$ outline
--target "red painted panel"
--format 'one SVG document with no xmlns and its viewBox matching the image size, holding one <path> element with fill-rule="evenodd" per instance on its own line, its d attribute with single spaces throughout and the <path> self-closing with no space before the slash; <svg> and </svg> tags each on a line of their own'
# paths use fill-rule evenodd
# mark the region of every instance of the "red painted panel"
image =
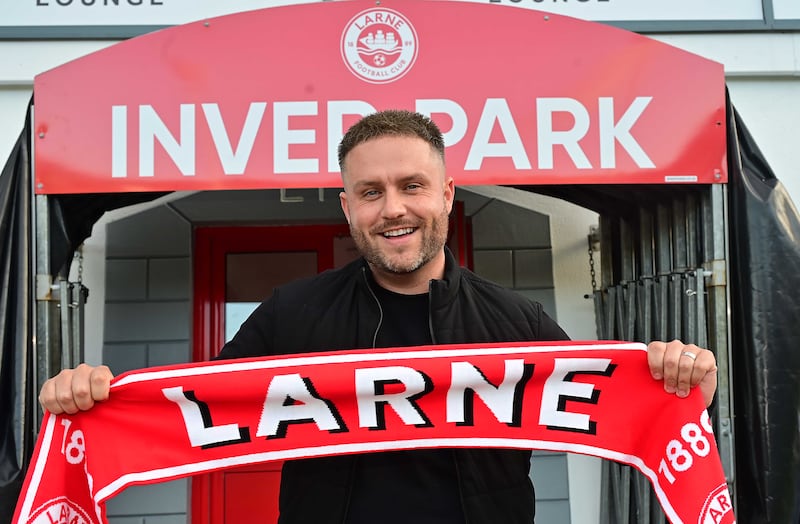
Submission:
<svg viewBox="0 0 800 524">
<path fill-rule="evenodd" d="M 334 151 L 342 132 L 361 114 L 384 108 L 408 108 L 431 114 L 446 134 L 448 167 L 457 184 L 562 184 L 725 183 L 725 82 L 721 65 L 643 36 L 602 24 L 524 9 L 476 3 L 416 0 L 388 1 L 354 0 L 269 8 L 174 27 L 125 41 L 35 77 L 35 169 L 37 193 L 68 193 L 341 186 Z"/>
<path fill-rule="evenodd" d="M 224 484 L 225 502 L 223 510 L 223 522 L 232 524 L 253 522 L 268 523 L 276 523 L 279 515 L 278 508 L 278 496 L 280 484 L 281 463 L 270 463 L 260 467 L 244 468 L 231 471 L 224 476 Z"/>
</svg>

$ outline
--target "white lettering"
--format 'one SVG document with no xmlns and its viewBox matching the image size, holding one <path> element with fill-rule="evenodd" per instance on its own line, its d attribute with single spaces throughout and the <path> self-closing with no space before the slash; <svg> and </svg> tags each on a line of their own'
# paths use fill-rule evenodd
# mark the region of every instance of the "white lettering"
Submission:
<svg viewBox="0 0 800 524">
<path fill-rule="evenodd" d="M 258 426 L 256 436 L 275 437 L 285 437 L 288 423 L 305 423 L 314 422 L 319 429 L 333 432 L 345 430 L 344 425 L 332 404 L 318 396 L 310 380 L 304 378 L 297 374 L 275 375 L 270 382 Z"/>
<path fill-rule="evenodd" d="M 266 102 L 254 102 L 250 105 L 240 137 L 235 152 L 233 147 L 220 112 L 218 104 L 214 103 L 201 105 L 219 158 L 222 165 L 223 171 L 226 175 L 240 175 L 244 173 L 267 105 Z"/>
<path fill-rule="evenodd" d="M 151 105 L 143 105 L 139 107 L 139 140 L 140 144 L 139 159 L 139 176 L 144 177 L 154 177 L 154 148 L 156 139 L 161 143 L 165 151 L 184 176 L 193 176 L 195 172 L 195 104 L 180 104 L 180 141 L 176 140 Z"/>
<path fill-rule="evenodd" d="M 466 112 L 459 104 L 454 101 L 446 99 L 422 99 L 416 101 L 416 111 L 431 118 L 437 113 L 448 115 L 452 121 L 450 129 L 442 132 L 445 145 L 449 147 L 458 143 L 465 137 L 468 127 L 468 118 Z M 437 122 L 441 130 L 442 126 Z"/>
<path fill-rule="evenodd" d="M 486 100 L 470 150 L 465 165 L 465 170 L 480 170 L 483 159 L 489 157 L 511 157 L 516 169 L 530 169 L 531 165 L 509 107 L 505 98 Z M 496 121 L 507 142 L 493 143 L 489 142 Z"/>
<path fill-rule="evenodd" d="M 127 106 L 112 106 L 112 178 L 123 178 L 127 177 Z"/>
<path fill-rule="evenodd" d="M 446 406 L 448 422 L 464 425 L 473 425 L 474 395 L 479 396 L 498 421 L 511 425 L 520 425 L 522 393 L 526 377 L 526 367 L 523 359 L 505 360 L 505 371 L 503 381 L 497 386 L 488 381 L 481 371 L 473 365 L 467 362 L 451 362 L 451 386 L 447 393 Z"/>
<path fill-rule="evenodd" d="M 595 422 L 590 420 L 590 415 L 566 411 L 566 400 L 596 404 L 599 394 L 593 384 L 572 381 L 573 375 L 578 374 L 611 375 L 612 369 L 609 359 L 569 358 L 570 359 L 556 358 L 554 362 L 554 370 L 544 384 L 540 411 L 539 424 L 552 429 L 560 429 L 595 434 Z"/>
<path fill-rule="evenodd" d="M 619 142 L 640 168 L 654 168 L 655 164 L 651 160 L 631 134 L 630 130 L 642 114 L 652 99 L 652 97 L 637 97 L 629 107 L 618 122 L 614 123 L 614 99 L 610 97 L 600 97 L 599 102 L 600 154 L 601 168 L 616 168 L 616 159 L 615 142 Z"/>
<path fill-rule="evenodd" d="M 129 116 L 127 105 L 111 106 L 111 161 L 108 167 L 112 178 L 129 177 L 129 158 L 138 153 L 138 177 L 171 176 L 170 166 L 163 165 L 171 160 L 183 176 L 196 175 L 196 143 L 213 143 L 224 175 L 244 175 L 253 170 L 254 152 L 258 151 L 259 162 L 272 156 L 272 166 L 258 165 L 258 172 L 268 176 L 284 174 L 320 174 L 320 163 L 327 160 L 327 173 L 339 173 L 338 145 L 347 126 L 358 118 L 375 112 L 375 106 L 363 100 L 331 100 L 326 102 L 326 123 L 319 122 L 320 111 L 317 101 L 290 101 L 272 102 L 272 123 L 265 122 L 266 101 L 251 102 L 239 132 L 239 124 L 232 125 L 219 103 L 202 103 L 202 114 L 207 124 L 208 134 L 199 136 L 207 126 L 196 127 L 195 104 L 180 104 L 178 124 L 174 114 L 168 119 L 163 118 L 169 109 L 156 109 L 150 105 L 138 105 L 138 119 Z M 524 174 L 534 169 L 568 171 L 572 169 L 616 169 L 619 151 L 624 151 L 639 169 L 653 169 L 655 164 L 635 135 L 634 129 L 649 107 L 654 97 L 639 96 L 623 111 L 615 108 L 616 101 L 611 97 L 598 97 L 597 114 L 591 113 L 585 104 L 576 99 L 555 97 L 532 99 L 536 111 L 526 112 L 526 118 L 535 118 L 535 122 L 520 122 L 505 98 L 487 98 L 476 121 L 456 100 L 441 98 L 417 99 L 414 108 L 422 114 L 442 120 L 443 137 L 448 148 L 467 141 L 470 147 L 459 147 L 465 173 L 483 169 L 485 159 L 500 158 L 511 159 L 509 171 Z M 213 166 L 201 166 L 202 173 L 214 175 L 220 169 Z M 589 149 L 586 144 L 588 136 L 597 147 Z M 318 128 L 327 133 L 325 140 L 318 136 Z M 156 142 L 162 146 L 163 153 L 156 154 Z M 272 124 L 272 135 L 261 128 Z"/>
<path fill-rule="evenodd" d="M 273 124 L 274 155 L 273 160 L 275 174 L 290 173 L 316 173 L 319 169 L 319 160 L 315 158 L 289 158 L 289 145 L 294 144 L 315 144 L 317 135 L 313 129 L 289 129 L 289 120 L 291 116 L 317 116 L 317 101 L 305 101 L 303 102 L 273 102 L 274 119 Z"/>
<path fill-rule="evenodd" d="M 328 120 L 327 133 L 328 131 L 328 172 L 335 173 L 340 171 L 338 163 L 338 145 L 344 134 L 344 124 L 343 126 L 344 115 L 352 115 L 365 116 L 376 111 L 374 107 L 366 102 L 355 100 L 348 100 L 346 101 L 329 101 L 327 106 Z"/>
<path fill-rule="evenodd" d="M 239 442 L 247 440 L 237 424 L 229 424 L 218 426 L 212 426 L 210 414 L 207 410 L 207 406 L 195 399 L 192 392 L 184 392 L 181 386 L 161 389 L 166 398 L 179 406 L 188 435 L 190 443 L 193 447 L 205 447 L 227 443 Z M 204 414 L 208 424 L 204 423 Z"/>
<path fill-rule="evenodd" d="M 571 98 L 540 98 L 536 99 L 537 111 L 538 161 L 539 169 L 554 169 L 553 150 L 556 145 L 563 146 L 578 169 L 590 169 L 592 166 L 578 142 L 585 136 L 589 129 L 590 123 L 589 113 L 579 101 Z M 571 114 L 574 119 L 574 125 L 570 130 L 554 131 L 553 113 L 564 112 Z"/>
<path fill-rule="evenodd" d="M 355 383 L 358 402 L 359 426 L 374 429 L 385 429 L 385 407 L 389 405 L 406 425 L 429 426 L 430 422 L 419 407 L 415 404 L 415 399 L 427 393 L 432 387 L 430 379 L 421 372 L 412 368 L 399 366 L 377 368 L 361 369 L 355 369 Z M 387 387 L 402 386 L 402 391 L 391 393 L 386 392 Z"/>
</svg>

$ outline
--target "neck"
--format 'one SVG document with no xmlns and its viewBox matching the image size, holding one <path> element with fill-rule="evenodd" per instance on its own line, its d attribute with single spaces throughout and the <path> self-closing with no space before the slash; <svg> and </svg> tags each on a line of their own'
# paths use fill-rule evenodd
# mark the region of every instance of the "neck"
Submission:
<svg viewBox="0 0 800 524">
<path fill-rule="evenodd" d="M 430 279 L 431 280 L 444 278 L 445 264 L 445 255 L 443 249 L 438 255 L 423 266 L 412 272 L 408 273 L 393 273 L 377 268 L 370 263 L 370 267 L 373 277 L 378 285 L 392 292 L 409 295 L 427 293 Z"/>
</svg>

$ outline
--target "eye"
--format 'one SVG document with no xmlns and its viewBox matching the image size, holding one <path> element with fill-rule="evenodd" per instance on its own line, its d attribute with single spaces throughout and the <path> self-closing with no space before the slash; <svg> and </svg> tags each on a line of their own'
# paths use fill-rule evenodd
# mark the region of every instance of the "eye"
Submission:
<svg viewBox="0 0 800 524">
<path fill-rule="evenodd" d="M 379 190 L 371 189 L 363 192 L 362 195 L 364 198 L 371 199 L 378 197 L 380 194 Z"/>
<path fill-rule="evenodd" d="M 422 187 L 419 183 L 410 183 L 406 185 L 406 190 L 410 190 L 411 191 L 416 190 Z"/>
</svg>

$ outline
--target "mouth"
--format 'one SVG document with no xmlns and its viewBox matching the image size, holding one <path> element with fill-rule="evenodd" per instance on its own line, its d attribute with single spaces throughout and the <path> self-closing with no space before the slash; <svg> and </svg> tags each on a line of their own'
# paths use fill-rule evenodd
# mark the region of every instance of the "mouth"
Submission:
<svg viewBox="0 0 800 524">
<path fill-rule="evenodd" d="M 403 228 L 394 229 L 382 232 L 381 235 L 385 238 L 395 238 L 404 236 L 409 235 L 415 232 L 417 228 L 411 227 L 405 227 Z"/>
</svg>

